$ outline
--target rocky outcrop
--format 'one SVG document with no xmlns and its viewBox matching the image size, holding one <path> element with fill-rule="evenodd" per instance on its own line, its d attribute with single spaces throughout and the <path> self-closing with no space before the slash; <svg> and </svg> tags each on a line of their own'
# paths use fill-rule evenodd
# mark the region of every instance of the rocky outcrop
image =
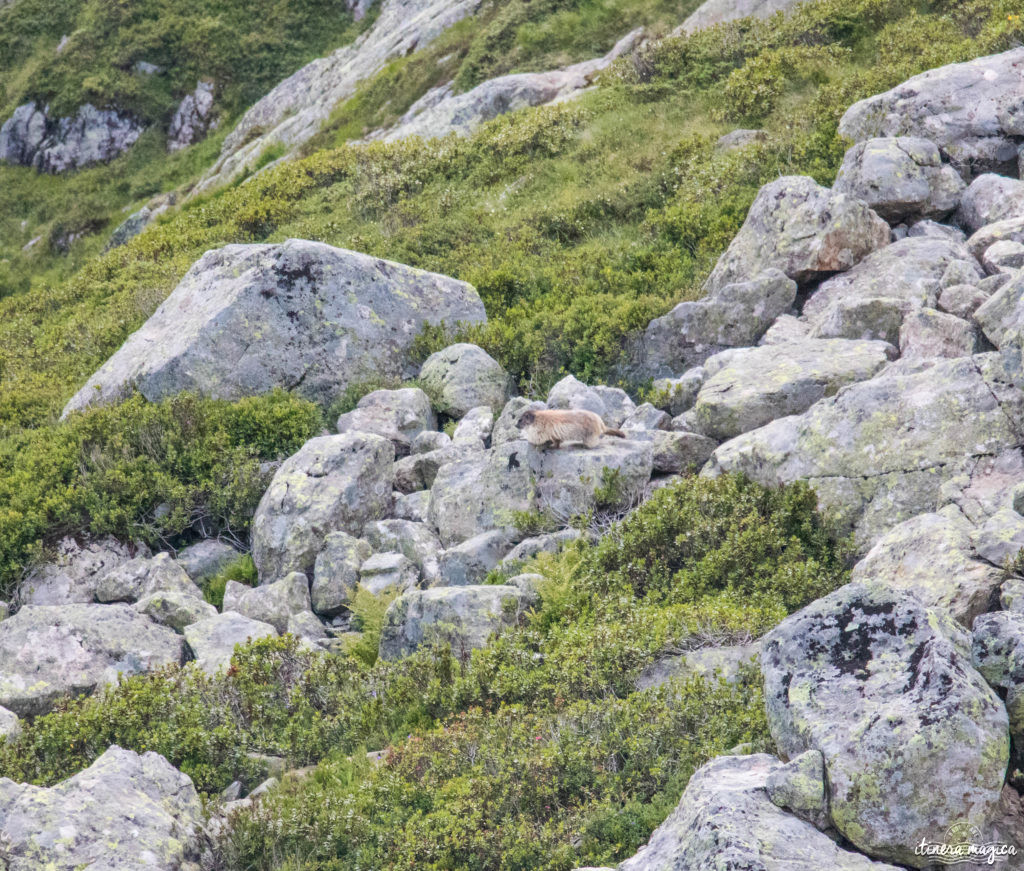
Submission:
<svg viewBox="0 0 1024 871">
<path fill-rule="evenodd" d="M 379 14 L 371 28 L 350 45 L 338 49 L 330 55 L 313 61 L 280 83 L 248 110 L 226 139 L 218 160 L 195 188 L 195 193 L 201 193 L 232 180 L 245 171 L 271 145 L 281 145 L 293 150 L 315 135 L 337 105 L 354 93 L 359 83 L 373 77 L 391 60 L 423 48 L 452 25 L 476 11 L 480 0 L 383 0 Z"/>
<path fill-rule="evenodd" d="M 252 525 L 252 554 L 263 583 L 273 582 L 294 571 L 310 574 L 329 533 L 339 530 L 358 537 L 367 522 L 386 516 L 392 503 L 394 448 L 388 440 L 373 434 L 355 432 L 314 438 L 284 462 L 259 503 Z"/>
<path fill-rule="evenodd" d="M 856 142 L 876 137 L 909 136 L 925 138 L 936 144 L 944 156 L 954 164 L 965 177 L 989 171 L 1015 176 L 1017 172 L 1018 148 L 1024 136 L 1024 113 L 1019 112 L 1019 96 L 1024 86 L 1024 48 L 1019 47 L 1003 53 L 933 69 L 911 78 L 887 92 L 860 101 L 848 109 L 840 121 L 839 132 Z"/>
<path fill-rule="evenodd" d="M 59 606 L 28 606 L 0 623 L 0 704 L 23 716 L 44 713 L 61 697 L 90 692 L 100 685 L 116 682 L 119 674 L 132 675 L 183 661 L 182 637 L 126 605 L 70 604 Z"/>
<path fill-rule="evenodd" d="M 174 592 L 202 600 L 202 592 L 178 563 L 165 552 L 150 558 L 139 557 L 124 563 L 105 574 L 96 585 L 95 600 L 102 603 L 119 602 L 135 602 L 154 593 Z"/>
<path fill-rule="evenodd" d="M 687 34 L 742 18 L 752 17 L 759 18 L 768 18 L 777 13 L 787 11 L 798 4 L 802 0 L 705 0 L 673 33 L 673 35 Z"/>
<path fill-rule="evenodd" d="M 16 165 L 30 166 L 48 173 L 58 173 L 108 161 L 125 152 L 141 135 L 143 127 L 136 119 L 112 109 L 99 109 L 89 104 L 82 105 L 73 116 L 52 119 L 47 117 L 46 110 L 31 102 L 19 106 L 0 129 L 0 159 Z"/>
<path fill-rule="evenodd" d="M 167 148 L 172 152 L 183 149 L 197 142 L 205 136 L 207 132 L 216 126 L 211 112 L 214 100 L 214 84 L 209 81 L 199 81 L 194 91 L 184 97 L 175 112 L 168 131 Z"/>
<path fill-rule="evenodd" d="M 236 645 L 263 638 L 276 637 L 277 633 L 272 625 L 249 618 L 236 612 L 229 611 L 193 623 L 184 628 L 184 636 L 195 658 L 197 666 L 206 673 L 212 675 L 228 667 Z"/>
<path fill-rule="evenodd" d="M 144 545 L 134 546 L 126 545 L 111 537 L 81 542 L 67 536 L 57 544 L 55 559 L 32 570 L 21 584 L 18 595 L 20 603 L 26 605 L 54 605 L 94 602 L 98 582 L 111 570 L 127 562 L 137 555 L 148 556 L 150 551 Z"/>
<path fill-rule="evenodd" d="M 362 397 L 352 411 L 343 414 L 338 418 L 336 428 L 339 433 L 358 431 L 379 435 L 392 441 L 397 455 L 408 454 L 413 441 L 421 432 L 436 429 L 437 421 L 428 397 L 420 388 L 403 388 L 396 390 L 375 390 Z"/>
<path fill-rule="evenodd" d="M 887 245 L 890 239 L 889 225 L 858 199 L 845 194 L 834 193 L 805 176 L 789 176 L 780 178 L 762 187 L 754 201 L 740 230 L 725 253 L 720 257 L 706 284 L 707 292 L 712 293 L 728 284 L 746 280 L 771 268 L 778 269 L 801 286 L 851 268 L 872 252 Z"/>
<path fill-rule="evenodd" d="M 617 866 L 619 871 L 678 871 L 682 869 L 728 868 L 755 871 L 809 871 L 828 868 L 837 871 L 898 871 L 893 865 L 873 862 L 860 854 L 840 848 L 831 838 L 800 818 L 782 810 L 770 799 L 766 788 L 770 779 L 785 767 L 779 760 L 766 753 L 747 756 L 721 756 L 706 764 L 692 776 L 678 805 L 636 855 Z"/>
<path fill-rule="evenodd" d="M 605 56 L 547 72 L 514 74 L 491 79 L 462 94 L 454 94 L 450 84 L 433 89 L 415 103 L 393 128 L 369 137 L 389 142 L 415 136 L 427 140 L 437 138 L 453 133 L 466 137 L 488 120 L 522 108 L 538 106 L 567 99 L 590 85 L 598 74 L 618 58 L 632 51 L 642 39 L 643 29 L 639 28 L 624 36 Z"/>
<path fill-rule="evenodd" d="M 382 629 L 379 655 L 382 660 L 393 660 L 409 655 L 422 645 L 434 641 L 449 643 L 457 657 L 466 658 L 472 649 L 482 647 L 493 633 L 517 624 L 533 600 L 532 595 L 513 586 L 487 585 L 454 586 L 409 592 L 395 600 L 388 608 Z"/>
<path fill-rule="evenodd" d="M 481 301 L 472 286 L 454 279 L 310 241 L 292 240 L 276 245 L 230 245 L 208 252 L 193 266 L 175 290 L 67 404 L 63 415 L 94 404 L 120 401 L 134 389 L 151 401 L 189 389 L 216 398 L 238 398 L 282 387 L 326 404 L 351 384 L 382 378 L 411 376 L 409 350 L 420 329 L 427 324 L 481 323 L 487 319 Z"/>
<path fill-rule="evenodd" d="M 830 821 L 844 837 L 869 856 L 921 868 L 931 861 L 913 849 L 963 818 L 984 828 L 995 816 L 1009 759 L 1008 720 L 1001 701 L 972 666 L 970 639 L 946 614 L 926 608 L 909 594 L 887 589 L 884 583 L 847 585 L 786 619 L 763 639 L 761 659 L 769 726 L 780 751 L 791 758 L 808 750 L 819 750 L 824 758 Z"/>
<path fill-rule="evenodd" d="M 86 769 L 48 789 L 0 778 L 0 860 L 8 871 L 78 871 L 82 869 L 195 869 L 208 845 L 204 829 L 203 806 L 191 780 L 154 751 L 140 754 L 113 745 Z"/>
<path fill-rule="evenodd" d="M 288 630 L 289 617 L 311 611 L 310 589 L 308 580 L 302 572 L 292 572 L 279 581 L 253 588 L 234 581 L 228 581 L 224 590 L 223 612 L 236 612 L 251 619 L 269 624 L 282 634 Z"/>
<path fill-rule="evenodd" d="M 433 397 L 438 411 L 454 418 L 460 418 L 473 409 L 482 406 L 488 406 L 497 414 L 503 408 L 511 390 L 511 380 L 504 368 L 478 346 L 459 342 L 433 354 L 423 364 L 419 373 L 419 381 Z"/>
</svg>

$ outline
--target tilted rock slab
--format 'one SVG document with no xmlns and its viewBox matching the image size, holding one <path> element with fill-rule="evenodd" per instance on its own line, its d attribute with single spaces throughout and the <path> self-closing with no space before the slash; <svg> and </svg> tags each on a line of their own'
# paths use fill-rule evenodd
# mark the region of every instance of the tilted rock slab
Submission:
<svg viewBox="0 0 1024 871">
<path fill-rule="evenodd" d="M 325 404 L 351 384 L 382 377 L 399 378 L 415 375 L 407 353 L 424 325 L 486 322 L 483 304 L 473 287 L 455 279 L 307 240 L 290 240 L 274 245 L 229 245 L 206 253 L 191 268 L 173 292 L 67 404 L 64 415 L 94 404 L 120 401 L 136 389 L 152 402 L 188 389 L 215 398 L 235 399 L 284 388 Z"/>
<path fill-rule="evenodd" d="M 1024 88 L 1024 46 L 1003 53 L 933 69 L 913 77 L 889 91 L 857 102 L 847 110 L 840 122 L 838 133 L 855 141 L 888 136 L 916 136 L 930 140 L 964 173 L 994 171 L 1006 175 L 1017 175 L 1018 146 L 1024 135 L 1024 111 L 1019 98 Z"/>
<path fill-rule="evenodd" d="M 0 704 L 23 716 L 45 713 L 63 696 L 90 692 L 101 684 L 116 682 L 119 673 L 127 676 L 182 662 L 184 649 L 181 637 L 171 629 L 157 624 L 128 605 L 71 604 L 59 606 L 28 606 L 0 623 Z"/>
<path fill-rule="evenodd" d="M 201 193 L 232 180 L 252 165 L 269 146 L 278 144 L 294 149 L 314 136 L 337 105 L 354 94 L 359 83 L 373 77 L 391 60 L 421 49 L 454 24 L 475 12 L 481 0 L 383 0 L 379 14 L 371 28 L 352 43 L 308 64 L 281 82 L 249 109 L 225 140 L 218 160 L 196 187 L 194 193 Z"/>
<path fill-rule="evenodd" d="M 199 861 L 207 845 L 202 804 L 190 778 L 155 752 L 138 753 L 113 745 L 86 769 L 49 789 L 0 778 L 0 861 L 8 871 L 78 871 L 82 869 L 184 869 Z"/>
<path fill-rule="evenodd" d="M 746 280 L 771 268 L 779 269 L 788 277 L 802 285 L 851 268 L 870 253 L 889 244 L 890 230 L 888 224 L 859 199 L 824 188 L 806 176 L 785 176 L 763 186 L 755 199 L 739 232 L 719 259 L 706 284 L 709 293 L 728 284 Z"/>
<path fill-rule="evenodd" d="M 986 465 L 1021 443 L 1024 430 L 1024 396 L 1014 382 L 1020 372 L 1019 361 L 1005 361 L 998 352 L 964 358 L 893 363 L 873 379 L 845 387 L 834 397 L 822 400 L 801 415 L 783 418 L 720 445 L 706 468 L 706 473 L 742 472 L 762 484 L 773 485 L 806 479 L 816 491 L 822 508 L 836 513 L 837 521 L 856 531 L 860 546 L 865 549 L 896 524 L 954 501 L 942 492 L 945 484 L 980 473 Z M 1011 475 L 1019 475 L 1019 463 L 1012 464 Z"/>
<path fill-rule="evenodd" d="M 359 537 L 366 522 L 385 517 L 392 505 L 394 447 L 389 440 L 373 434 L 355 432 L 311 439 L 298 452 L 287 459 L 276 473 L 257 508 L 252 525 L 252 555 L 262 583 L 272 583 L 295 570 L 312 575 L 317 556 L 323 550 L 329 532 L 342 531 Z"/>
<path fill-rule="evenodd" d="M 888 589 L 882 576 L 872 584 L 848 584 L 783 621 L 763 639 L 761 659 L 769 727 L 781 752 L 790 758 L 814 748 L 824 756 L 831 821 L 844 837 L 870 856 L 921 868 L 932 860 L 914 851 L 923 839 L 937 840 L 950 825 L 965 819 L 984 829 L 995 816 L 1009 760 L 1008 718 L 1003 703 L 972 666 L 970 638 L 948 615 L 925 607 L 910 594 Z"/>
<path fill-rule="evenodd" d="M 893 865 L 874 862 L 862 855 L 842 849 L 833 840 L 809 823 L 779 808 L 769 799 L 766 787 L 771 776 L 784 768 L 783 763 L 767 753 L 745 756 L 720 756 L 707 763 L 692 776 L 678 805 L 636 855 L 617 866 L 619 871 L 695 871 L 699 869 L 733 869 L 751 871 L 898 871 Z"/>
<path fill-rule="evenodd" d="M 691 34 L 699 30 L 747 17 L 768 18 L 780 11 L 787 11 L 798 4 L 802 0 L 706 0 L 674 31 L 672 35 Z"/>
</svg>

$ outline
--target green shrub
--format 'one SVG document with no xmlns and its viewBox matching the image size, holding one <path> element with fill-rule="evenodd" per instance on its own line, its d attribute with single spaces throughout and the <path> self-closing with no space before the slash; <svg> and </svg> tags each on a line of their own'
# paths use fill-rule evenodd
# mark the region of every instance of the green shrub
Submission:
<svg viewBox="0 0 1024 871">
<path fill-rule="evenodd" d="M 227 582 L 231 580 L 254 588 L 258 583 L 258 573 L 251 555 L 245 554 L 240 556 L 222 569 L 218 573 L 202 582 L 201 586 L 205 600 L 221 611 L 223 605 L 223 599 Z"/>
</svg>

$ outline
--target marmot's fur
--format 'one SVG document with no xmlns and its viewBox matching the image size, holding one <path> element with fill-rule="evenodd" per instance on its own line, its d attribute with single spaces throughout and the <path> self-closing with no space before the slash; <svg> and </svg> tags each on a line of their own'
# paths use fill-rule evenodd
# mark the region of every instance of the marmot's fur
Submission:
<svg viewBox="0 0 1024 871">
<path fill-rule="evenodd" d="M 524 438 L 531 444 L 537 446 L 550 445 L 556 449 L 564 442 L 580 442 L 590 449 L 597 445 L 601 436 L 606 434 L 620 438 L 626 438 L 621 430 L 607 428 L 600 416 L 593 412 L 585 410 L 527 410 L 519 419 L 517 426 L 522 432 Z"/>
</svg>

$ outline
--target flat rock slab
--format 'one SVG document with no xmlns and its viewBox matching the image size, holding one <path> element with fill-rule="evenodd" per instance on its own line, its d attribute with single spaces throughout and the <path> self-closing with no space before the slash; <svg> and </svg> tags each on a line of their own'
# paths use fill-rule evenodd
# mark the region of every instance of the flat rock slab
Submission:
<svg viewBox="0 0 1024 871">
<path fill-rule="evenodd" d="M 200 860 L 206 842 L 202 804 L 190 778 L 153 751 L 140 755 L 113 745 L 86 769 L 49 789 L 0 779 L 0 860 L 8 871 L 80 871 L 87 868 L 101 871 L 129 871 L 133 869 L 183 869 Z"/>
<path fill-rule="evenodd" d="M 0 704 L 23 716 L 44 713 L 62 697 L 90 692 L 100 685 L 116 681 L 119 673 L 127 676 L 182 662 L 184 649 L 181 636 L 127 605 L 72 604 L 60 606 L 28 606 L 0 623 Z"/>
<path fill-rule="evenodd" d="M 283 387 L 326 405 L 349 385 L 376 379 L 411 377 L 409 350 L 424 325 L 487 322 L 483 304 L 473 287 L 455 279 L 307 240 L 290 240 L 274 245 L 230 245 L 207 252 L 191 268 L 173 292 L 67 404 L 63 415 L 93 405 L 119 401 L 136 389 L 152 402 L 188 389 L 215 398 L 235 399 Z"/>
</svg>

